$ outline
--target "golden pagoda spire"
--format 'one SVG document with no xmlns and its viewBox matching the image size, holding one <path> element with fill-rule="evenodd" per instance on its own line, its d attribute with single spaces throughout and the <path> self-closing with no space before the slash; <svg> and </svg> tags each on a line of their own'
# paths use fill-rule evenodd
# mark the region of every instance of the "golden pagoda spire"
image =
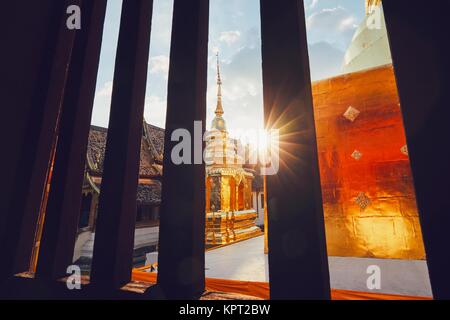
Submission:
<svg viewBox="0 0 450 320">
<path fill-rule="evenodd" d="M 222 102 L 222 81 L 221 79 L 220 68 L 219 53 L 216 54 L 217 60 L 217 83 L 218 87 L 217 100 L 217 105 L 215 113 L 217 116 L 221 117 L 224 113 Z"/>
<path fill-rule="evenodd" d="M 372 12 L 373 8 L 380 5 L 381 4 L 381 0 L 365 0 L 366 11 L 366 15 L 369 16 Z"/>
</svg>

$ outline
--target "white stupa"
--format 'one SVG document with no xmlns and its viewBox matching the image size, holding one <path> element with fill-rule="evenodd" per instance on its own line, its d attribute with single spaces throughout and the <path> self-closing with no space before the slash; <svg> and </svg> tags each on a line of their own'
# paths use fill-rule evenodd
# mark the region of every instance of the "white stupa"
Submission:
<svg viewBox="0 0 450 320">
<path fill-rule="evenodd" d="M 377 67 L 389 64 L 392 64 L 392 61 L 389 44 L 383 9 L 381 3 L 377 1 L 372 1 L 376 4 L 371 4 L 367 6 L 366 17 L 357 29 L 354 35 L 351 43 L 345 55 L 344 62 L 342 69 L 342 73 L 350 73 Z"/>
</svg>

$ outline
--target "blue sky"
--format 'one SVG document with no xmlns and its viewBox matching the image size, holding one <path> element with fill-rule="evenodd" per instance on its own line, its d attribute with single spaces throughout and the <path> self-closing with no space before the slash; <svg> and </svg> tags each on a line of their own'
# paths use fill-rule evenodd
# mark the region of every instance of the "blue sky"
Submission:
<svg viewBox="0 0 450 320">
<path fill-rule="evenodd" d="M 259 0 L 211 0 L 208 84 L 208 127 L 214 115 L 216 96 L 216 75 L 215 52 L 220 51 L 222 69 L 225 118 L 230 131 L 249 128 L 263 128 L 263 112 Z M 312 79 L 318 80 L 339 74 L 345 51 L 349 44 L 357 26 L 364 18 L 364 0 L 305 0 L 305 6 L 308 31 L 308 40 Z M 154 14 L 153 18 L 145 112 L 145 121 L 164 128 L 166 104 L 173 0 L 154 0 Z M 97 87 L 92 124 L 108 127 L 112 83 L 122 0 L 109 0 Z"/>
</svg>

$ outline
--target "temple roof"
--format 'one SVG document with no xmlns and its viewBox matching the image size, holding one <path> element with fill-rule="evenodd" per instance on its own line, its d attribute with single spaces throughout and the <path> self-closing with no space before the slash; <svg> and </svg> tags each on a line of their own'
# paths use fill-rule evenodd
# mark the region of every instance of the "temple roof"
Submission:
<svg viewBox="0 0 450 320">
<path fill-rule="evenodd" d="M 164 144 L 165 130 L 161 128 L 154 126 L 144 122 L 144 134 L 151 151 L 154 158 L 155 162 L 162 165 L 163 161 L 164 148 Z"/>
<path fill-rule="evenodd" d="M 164 147 L 164 129 L 159 128 L 145 123 L 143 137 L 141 144 L 140 177 L 160 177 L 162 174 L 162 163 Z M 90 174 L 101 176 L 103 172 L 103 166 L 107 137 L 107 129 L 105 128 L 95 126 L 91 126 L 88 145 L 87 156 L 87 166 Z"/>
<path fill-rule="evenodd" d="M 161 182 L 157 180 L 162 177 L 162 166 L 164 147 L 164 129 L 153 126 L 144 122 L 143 138 L 141 144 L 140 179 L 146 178 L 147 182 L 144 183 L 141 181 L 138 186 L 137 199 L 137 204 L 144 205 L 159 205 L 161 201 Z M 86 167 L 88 175 L 100 178 L 102 176 L 108 129 L 95 126 L 91 126 L 89 137 L 87 155 L 87 165 Z M 101 185 L 99 181 L 94 182 L 91 180 L 89 181 L 96 191 L 100 190 Z"/>
<path fill-rule="evenodd" d="M 138 186 L 137 199 L 137 203 L 140 204 L 145 204 L 160 205 L 161 201 L 161 182 L 157 181 L 156 180 L 155 184 L 147 185 L 149 184 L 139 184 Z"/>
<path fill-rule="evenodd" d="M 161 203 L 161 195 L 162 185 L 160 181 L 154 180 L 149 183 L 139 183 L 137 191 L 136 202 L 139 205 L 144 205 L 159 206 Z M 101 183 L 97 181 L 98 182 L 89 181 L 94 185 L 97 192 L 101 187 Z"/>
</svg>

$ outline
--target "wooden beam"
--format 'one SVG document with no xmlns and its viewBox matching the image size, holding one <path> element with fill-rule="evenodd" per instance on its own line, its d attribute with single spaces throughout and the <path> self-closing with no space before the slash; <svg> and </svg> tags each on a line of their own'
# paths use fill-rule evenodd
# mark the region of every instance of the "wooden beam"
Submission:
<svg viewBox="0 0 450 320">
<path fill-rule="evenodd" d="M 401 105 L 416 195 L 433 295 L 435 299 L 450 299 L 450 254 L 448 248 L 450 241 L 450 216 L 448 212 L 450 205 L 449 189 L 450 175 L 450 76 L 450 49 L 448 45 L 448 13 L 450 9 L 450 4 L 447 0 L 434 5 L 417 0 L 399 1 L 383 1 L 386 22 Z"/>
<path fill-rule="evenodd" d="M 304 3 L 300 0 L 288 0 L 281 2 L 275 2 L 271 0 L 261 0 L 262 46 L 265 118 L 267 129 L 280 129 L 280 167 L 276 176 L 267 176 L 268 229 L 270 289 L 272 299 L 330 299 L 330 288 L 320 181 L 308 54 L 306 34 Z"/>
<path fill-rule="evenodd" d="M 81 30 L 77 32 L 69 73 L 59 127 L 55 161 L 40 248 L 36 277 L 53 280 L 65 276 L 67 267 L 72 264 L 73 255 L 76 238 L 81 207 L 82 191 L 89 133 L 96 86 L 107 0 L 96 0 L 82 3 L 83 22 Z"/>
<path fill-rule="evenodd" d="M 164 169 L 161 212 L 158 283 L 165 297 L 191 299 L 199 296 L 203 293 L 205 285 L 205 164 L 189 164 L 175 165 L 171 158 L 172 149 L 178 142 L 171 141 L 172 133 L 178 129 L 187 129 L 194 140 L 194 121 L 202 121 L 202 134 L 205 130 L 207 77 L 209 0 L 175 0 L 169 79 L 168 98 L 164 159 Z"/>
<path fill-rule="evenodd" d="M 0 34 L 4 42 L 9 44 L 1 52 L 0 60 L 3 82 L 1 101 L 3 106 L 1 113 L 2 122 L 0 135 L 2 147 L 8 150 L 8 157 L 2 157 L 2 166 L 5 170 L 1 193 L 2 197 L 0 212 L 0 250 L 2 254 L 2 262 L 0 266 L 0 278 L 9 277 L 16 273 L 28 271 L 29 267 L 40 206 L 42 200 L 61 105 L 67 77 L 67 72 L 75 36 L 75 31 L 68 30 L 66 26 L 66 9 L 69 5 L 81 5 L 81 0 L 65 1 L 44 0 L 33 2 L 19 0 L 2 4 Z"/>
<path fill-rule="evenodd" d="M 119 289 L 131 280 L 136 214 L 136 198 L 139 175 L 140 153 L 143 125 L 143 117 L 146 88 L 153 1 L 149 0 L 123 1 L 122 14 L 117 53 L 107 142 L 96 229 L 91 277 L 91 281 L 98 289 Z"/>
</svg>

